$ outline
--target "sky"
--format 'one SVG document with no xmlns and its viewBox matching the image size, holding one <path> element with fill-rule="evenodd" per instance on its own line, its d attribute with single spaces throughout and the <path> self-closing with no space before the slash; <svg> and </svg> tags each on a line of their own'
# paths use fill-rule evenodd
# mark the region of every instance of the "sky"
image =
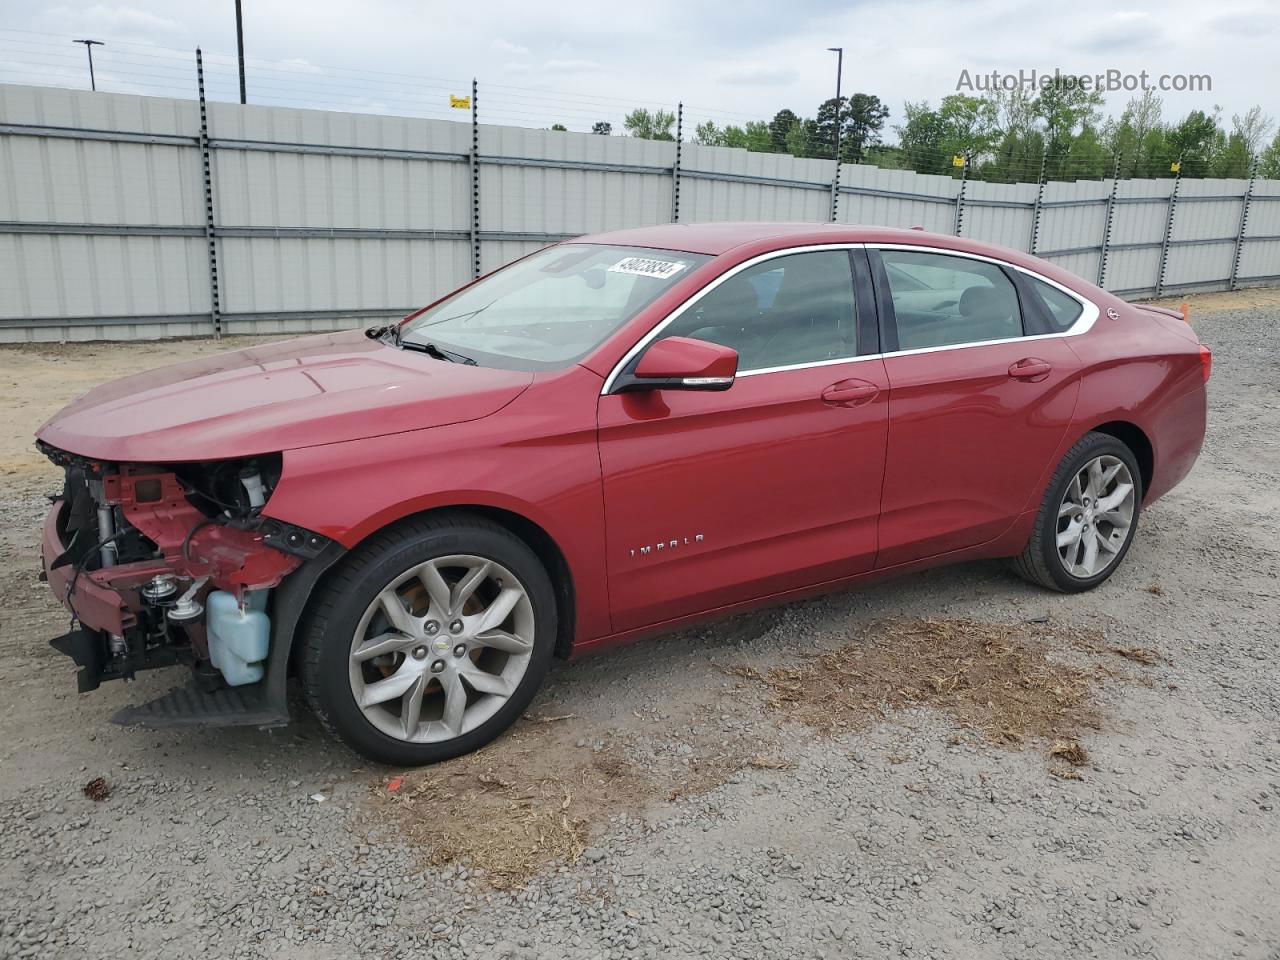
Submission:
<svg viewBox="0 0 1280 960">
<path fill-rule="evenodd" d="M 810 117 L 835 88 L 836 56 L 827 47 L 844 47 L 843 90 L 876 94 L 890 107 L 887 142 L 907 100 L 937 100 L 955 91 L 960 77 L 1035 70 L 1093 74 L 1110 70 L 1150 76 L 1208 74 L 1211 91 L 1162 93 L 1166 121 L 1194 109 L 1222 109 L 1224 123 L 1255 104 L 1280 118 L 1280 5 L 1273 0 L 1043 3 L 1018 0 L 847 0 L 734 0 L 728 3 L 661 0 L 622 4 L 577 0 L 471 0 L 451 3 L 398 0 L 243 0 L 249 102 L 462 119 L 468 115 L 449 108 L 449 95 L 465 95 L 477 77 L 482 122 L 589 130 L 594 120 L 609 120 L 620 133 L 622 115 L 632 106 L 663 108 L 684 101 L 687 129 L 708 118 L 722 124 L 769 118 L 783 106 Z M 88 86 L 85 52 L 73 39 L 103 40 L 93 51 L 100 90 L 190 97 L 195 90 L 191 51 L 204 48 L 211 98 L 236 99 L 234 0 L 97 2 L 0 0 L 0 82 Z M 1118 114 L 1131 92 L 1108 93 L 1108 109 Z"/>
</svg>

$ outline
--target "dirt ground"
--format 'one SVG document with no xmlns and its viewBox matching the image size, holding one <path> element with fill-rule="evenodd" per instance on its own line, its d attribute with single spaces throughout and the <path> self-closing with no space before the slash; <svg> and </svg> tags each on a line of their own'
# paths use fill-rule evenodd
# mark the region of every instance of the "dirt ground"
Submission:
<svg viewBox="0 0 1280 960">
<path fill-rule="evenodd" d="M 38 525 L 58 475 L 30 444 L 34 428 L 67 401 L 100 380 L 253 341 L 47 345 L 0 348 L 0 903 L 0 958 L 17 957 L 670 957 L 1280 957 L 1280 829 L 1280 697 L 1274 660 L 1280 616 L 1280 388 L 1280 290 L 1186 297 L 1197 332 L 1215 351 L 1209 438 L 1192 477 L 1147 512 L 1124 567 L 1096 592 L 1068 598 L 1026 586 L 997 562 L 964 565 L 776 609 L 561 666 L 511 733 L 475 755 L 419 772 L 372 767 L 330 742 L 296 702 L 294 723 L 282 730 L 144 731 L 110 725 L 115 709 L 162 693 L 182 677 L 161 672 L 78 696 L 71 663 L 46 646 L 67 618 L 36 578 Z"/>
</svg>

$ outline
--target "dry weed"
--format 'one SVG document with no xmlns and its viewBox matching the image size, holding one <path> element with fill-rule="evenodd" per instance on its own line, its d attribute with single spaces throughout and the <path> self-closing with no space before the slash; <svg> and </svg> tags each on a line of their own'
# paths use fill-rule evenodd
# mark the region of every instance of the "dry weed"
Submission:
<svg viewBox="0 0 1280 960">
<path fill-rule="evenodd" d="M 1051 757 L 1064 760 L 1073 766 L 1082 766 L 1088 762 L 1088 753 L 1078 741 L 1061 739 L 1054 742 L 1049 751 Z"/>
<path fill-rule="evenodd" d="M 1151 648 L 1136 646 L 1131 647 L 1121 646 L 1114 646 L 1109 648 L 1112 653 L 1124 658 L 1143 665 L 1150 666 L 1158 663 L 1160 659 L 1159 654 Z"/>
<path fill-rule="evenodd" d="M 602 750 L 574 747 L 576 733 L 560 717 L 528 719 L 505 737 L 475 753 L 422 770 L 403 774 L 400 789 L 388 792 L 384 783 L 372 789 L 372 802 L 380 806 L 390 827 L 422 849 L 425 860 L 433 866 L 461 864 L 493 889 L 512 889 L 524 886 L 530 878 L 556 865 L 575 862 L 588 844 L 592 830 L 615 813 L 639 811 L 655 799 L 698 795 L 712 789 L 746 766 L 752 755 L 743 744 L 720 741 L 695 744 L 695 752 L 682 764 L 639 762 L 630 737 L 614 737 Z M 783 761 L 774 761 L 757 758 L 774 769 L 784 769 Z"/>
<path fill-rule="evenodd" d="M 769 704 L 782 713 L 828 735 L 859 728 L 882 719 L 887 710 L 931 705 L 948 711 L 964 726 L 977 730 L 990 742 L 1017 745 L 1032 737 L 1064 737 L 1081 728 L 1097 727 L 1098 718 L 1089 696 L 1096 672 L 1055 659 L 1050 653 L 1072 646 L 1079 636 L 1064 630 L 1029 624 L 993 624 L 952 620 L 888 621 L 872 625 L 863 639 L 815 656 L 798 666 L 776 668 L 763 675 L 747 667 L 736 672 L 767 685 Z"/>
</svg>

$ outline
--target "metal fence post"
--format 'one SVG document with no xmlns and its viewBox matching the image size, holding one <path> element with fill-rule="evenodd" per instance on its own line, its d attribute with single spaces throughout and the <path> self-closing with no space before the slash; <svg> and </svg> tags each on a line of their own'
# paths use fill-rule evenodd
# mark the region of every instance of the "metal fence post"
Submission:
<svg viewBox="0 0 1280 960">
<path fill-rule="evenodd" d="M 207 110 L 201 48 L 196 48 L 196 57 L 200 126 L 199 139 L 202 161 L 205 214 L 205 235 L 207 246 L 210 293 L 210 314 L 215 339 L 220 339 L 222 333 L 216 241 L 216 230 L 214 210 L 210 146 L 208 133 Z"/>
<path fill-rule="evenodd" d="M 1028 252 L 1034 255 L 1037 247 L 1042 214 L 1042 206 L 1046 182 L 1045 178 L 1047 158 L 1047 146 L 1042 149 L 1042 158 L 1039 170 L 1037 195 L 1034 206 L 1033 219 Z"/>
<path fill-rule="evenodd" d="M 1229 290 L 1236 291 L 1238 274 L 1246 234 L 1248 219 L 1258 168 L 1258 158 L 1254 157 L 1250 169 L 1250 175 L 1246 192 L 1243 197 L 1243 201 L 1240 222 L 1229 280 Z"/>
<path fill-rule="evenodd" d="M 1170 195 L 1165 231 L 1162 243 L 1159 270 L 1155 290 L 1155 297 L 1161 296 L 1165 280 L 1168 258 L 1168 253 L 1174 221 L 1178 195 L 1181 179 L 1181 173 L 1182 157 L 1178 158 L 1173 188 Z"/>
<path fill-rule="evenodd" d="M 841 162 L 838 155 L 835 159 L 835 168 L 831 187 L 830 204 L 830 222 L 836 222 L 838 218 L 839 195 L 839 191 L 841 175 Z"/>
<path fill-rule="evenodd" d="M 473 78 L 471 94 L 471 110 L 472 142 L 470 154 L 471 204 L 470 242 L 472 249 L 472 258 L 473 278 L 478 278 L 481 274 L 480 221 L 480 179 L 478 117 L 478 82 Z"/>
<path fill-rule="evenodd" d="M 1115 155 L 1112 183 L 1106 206 L 1097 285 L 1105 289 L 1104 283 L 1110 243 L 1112 235 L 1122 152 Z"/>
<path fill-rule="evenodd" d="M 672 222 L 679 222 L 680 190 L 682 149 L 683 113 L 683 104 L 679 101 L 677 111 L 677 122 L 674 165 L 672 169 L 673 179 L 673 185 L 671 218 Z"/>
<path fill-rule="evenodd" d="M 963 158 L 963 165 L 959 191 L 956 198 L 954 223 L 953 234 L 960 237 L 963 224 L 964 200 L 970 163 L 970 156 L 966 153 Z"/>
</svg>

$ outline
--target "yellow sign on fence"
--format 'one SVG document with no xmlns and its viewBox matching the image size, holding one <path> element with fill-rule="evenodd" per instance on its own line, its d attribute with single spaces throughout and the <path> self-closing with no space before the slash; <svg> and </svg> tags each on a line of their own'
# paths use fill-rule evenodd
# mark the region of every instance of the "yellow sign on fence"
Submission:
<svg viewBox="0 0 1280 960">
<path fill-rule="evenodd" d="M 1171 163 L 1170 171 L 1176 173 L 1180 171 L 1180 161 L 1175 161 Z"/>
<path fill-rule="evenodd" d="M 965 167 L 965 159 L 963 155 L 954 155 L 952 160 L 953 166 L 958 167 Z"/>
<path fill-rule="evenodd" d="M 456 109 L 469 109 L 471 105 L 471 101 L 470 97 L 459 97 L 450 95 L 449 100 L 450 107 Z"/>
</svg>

